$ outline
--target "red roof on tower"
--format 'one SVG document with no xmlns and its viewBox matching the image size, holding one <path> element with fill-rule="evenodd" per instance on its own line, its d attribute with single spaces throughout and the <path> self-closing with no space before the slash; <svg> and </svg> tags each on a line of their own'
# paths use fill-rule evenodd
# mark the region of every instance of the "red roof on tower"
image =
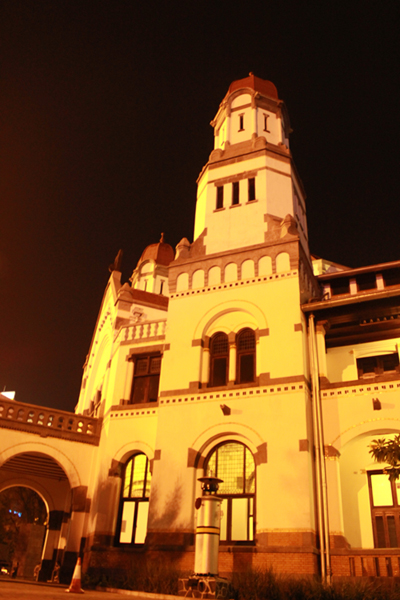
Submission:
<svg viewBox="0 0 400 600">
<path fill-rule="evenodd" d="M 168 244 L 164 242 L 164 235 L 162 232 L 160 242 L 155 244 L 152 244 L 146 247 L 141 256 L 138 262 L 138 265 L 147 260 L 154 260 L 158 264 L 167 266 L 173 261 L 175 257 L 175 253 L 172 247 Z"/>
<path fill-rule="evenodd" d="M 278 100 L 278 94 L 276 86 L 271 82 L 257 77 L 251 72 L 248 77 L 234 81 L 231 84 L 228 91 L 227 96 L 233 92 L 239 89 L 244 88 L 250 88 L 260 93 L 265 96 Z"/>
</svg>

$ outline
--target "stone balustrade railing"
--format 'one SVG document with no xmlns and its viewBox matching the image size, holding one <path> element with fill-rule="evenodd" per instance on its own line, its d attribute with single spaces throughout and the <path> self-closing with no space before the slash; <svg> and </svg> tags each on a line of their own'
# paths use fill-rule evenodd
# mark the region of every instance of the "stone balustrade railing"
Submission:
<svg viewBox="0 0 400 600">
<path fill-rule="evenodd" d="M 122 327 L 119 332 L 118 337 L 120 342 L 136 342 L 149 341 L 155 338 L 164 337 L 166 328 L 166 320 L 160 320 L 151 322 L 137 323 Z"/>
<path fill-rule="evenodd" d="M 99 441 L 101 422 L 99 419 L 91 417 L 79 415 L 65 411 L 29 404 L 22 403 L 7 399 L 2 396 L 0 398 L 0 427 L 11 429 L 15 429 L 38 434 L 43 437 L 51 436 L 64 438 L 91 444 L 98 445 Z"/>
</svg>

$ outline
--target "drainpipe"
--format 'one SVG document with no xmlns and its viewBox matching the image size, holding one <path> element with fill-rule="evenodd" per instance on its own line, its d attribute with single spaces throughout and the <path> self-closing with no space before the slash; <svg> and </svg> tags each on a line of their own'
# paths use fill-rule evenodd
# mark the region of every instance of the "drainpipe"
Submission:
<svg viewBox="0 0 400 600">
<path fill-rule="evenodd" d="M 320 536 L 321 566 L 321 575 L 324 582 L 331 584 L 331 566 L 328 513 L 327 486 L 326 469 L 324 451 L 324 440 L 320 389 L 316 334 L 315 330 L 314 315 L 310 313 L 309 318 L 310 344 L 311 368 L 313 403 L 313 416 L 316 472 L 317 496 L 318 521 Z"/>
</svg>

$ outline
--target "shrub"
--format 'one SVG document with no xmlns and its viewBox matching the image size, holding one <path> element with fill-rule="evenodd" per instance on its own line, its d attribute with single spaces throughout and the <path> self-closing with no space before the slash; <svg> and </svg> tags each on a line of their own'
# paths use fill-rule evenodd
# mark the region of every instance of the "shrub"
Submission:
<svg viewBox="0 0 400 600">
<path fill-rule="evenodd" d="M 178 579 L 183 576 L 174 566 L 172 563 L 164 563 L 156 561 L 147 561 L 138 565 L 133 557 L 129 570 L 125 570 L 102 568 L 90 569 L 82 576 L 82 586 L 88 588 L 104 587 L 109 588 L 117 588 L 131 590 L 177 595 L 178 593 Z"/>
<path fill-rule="evenodd" d="M 272 570 L 263 570 L 253 569 L 246 572 L 234 574 L 232 583 L 234 591 L 235 600 L 398 600 L 400 596 L 400 585 L 395 583 L 391 587 L 388 580 L 381 580 L 377 579 L 373 581 L 354 580 L 334 582 L 332 586 L 328 586 L 315 578 L 295 578 L 275 575 Z"/>
</svg>

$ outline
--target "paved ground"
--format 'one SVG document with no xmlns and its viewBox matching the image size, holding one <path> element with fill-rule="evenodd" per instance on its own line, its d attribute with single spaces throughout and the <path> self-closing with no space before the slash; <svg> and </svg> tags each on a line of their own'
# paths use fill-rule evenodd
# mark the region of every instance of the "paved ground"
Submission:
<svg viewBox="0 0 400 600">
<path fill-rule="evenodd" d="M 173 600 L 177 598 L 176 596 L 171 596 L 141 593 L 142 592 L 130 592 L 122 590 L 118 591 L 100 591 L 84 590 L 84 595 L 78 594 L 72 594 L 66 595 L 67 586 L 56 585 L 52 584 L 44 584 L 14 580 L 12 580 L 7 577 L 0 577 L 0 599 L 3 600 L 65 600 L 69 597 L 74 598 L 78 598 L 82 597 L 86 600 L 121 600 L 125 599 L 146 600 Z"/>
</svg>

